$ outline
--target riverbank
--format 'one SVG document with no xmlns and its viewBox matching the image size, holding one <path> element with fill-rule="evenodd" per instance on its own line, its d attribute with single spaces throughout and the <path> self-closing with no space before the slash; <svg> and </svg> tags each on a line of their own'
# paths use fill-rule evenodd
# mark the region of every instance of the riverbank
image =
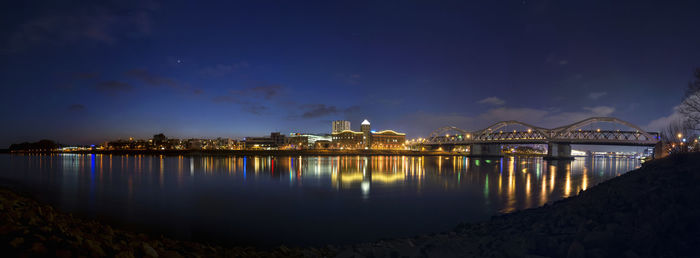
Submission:
<svg viewBox="0 0 700 258">
<path fill-rule="evenodd" d="M 687 153 L 645 163 L 643 167 L 597 185 L 575 196 L 541 207 L 493 217 L 490 221 L 460 225 L 452 232 L 354 245 L 332 250 L 340 257 L 400 257 L 405 256 L 452 257 L 457 256 L 470 257 L 700 257 L 700 191 L 700 153 Z"/>
<path fill-rule="evenodd" d="M 675 155 L 665 159 L 647 162 L 641 169 L 633 171 L 590 188 L 579 195 L 537 208 L 496 216 L 485 222 L 460 225 L 450 232 L 343 246 L 331 246 L 320 248 L 291 248 L 281 247 L 263 250 L 247 247 L 235 247 L 176 240 L 117 229 L 103 223 L 79 218 L 63 213 L 24 194 L 0 188 L 0 251 L 13 257 L 38 255 L 63 257 L 116 255 L 121 257 L 142 256 L 177 257 L 186 256 L 256 256 L 269 257 L 284 256 L 393 257 L 442 257 L 446 256 L 505 257 L 647 257 L 697 256 L 700 252 L 696 248 L 700 243 L 700 206 L 700 153 Z"/>
</svg>

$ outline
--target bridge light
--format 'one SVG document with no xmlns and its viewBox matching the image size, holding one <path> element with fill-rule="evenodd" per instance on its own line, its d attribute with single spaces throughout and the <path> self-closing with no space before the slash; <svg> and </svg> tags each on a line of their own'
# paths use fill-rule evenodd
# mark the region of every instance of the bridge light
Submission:
<svg viewBox="0 0 700 258">
<path fill-rule="evenodd" d="M 447 134 L 444 136 L 448 137 L 451 135 Z"/>
<path fill-rule="evenodd" d="M 528 129 L 528 133 L 531 133 L 532 131 L 532 129 Z"/>
<path fill-rule="evenodd" d="M 600 132 L 600 129 L 598 127 L 597 132 Z"/>
<path fill-rule="evenodd" d="M 516 130 L 513 130 L 513 133 L 516 133 Z"/>
</svg>

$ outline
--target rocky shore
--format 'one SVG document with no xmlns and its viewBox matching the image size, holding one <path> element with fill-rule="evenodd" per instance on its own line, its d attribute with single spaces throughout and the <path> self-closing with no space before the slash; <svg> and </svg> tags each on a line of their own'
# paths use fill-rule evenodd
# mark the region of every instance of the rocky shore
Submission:
<svg viewBox="0 0 700 258">
<path fill-rule="evenodd" d="M 43 204 L 31 198 L 7 189 L 0 189 L 0 252 L 5 257 L 24 257 L 41 256 L 64 257 L 225 257 L 315 257 L 330 256 L 326 249 L 305 248 L 307 249 L 280 247 L 268 250 L 260 250 L 248 247 L 225 247 L 203 243 L 175 240 L 164 237 L 157 237 L 125 231 L 94 221 L 77 218 L 70 214 L 59 212 L 49 205 Z"/>
<path fill-rule="evenodd" d="M 700 153 L 674 155 L 665 159 L 648 162 L 641 168 L 595 186 L 575 196 L 538 208 L 497 216 L 485 222 L 459 225 L 452 232 L 344 246 L 331 246 L 320 248 L 278 248 L 263 250 L 246 247 L 228 247 L 156 237 L 121 230 L 93 221 L 77 218 L 8 189 L 0 189 L 0 251 L 8 256 L 52 256 L 65 257 L 88 256 L 145 257 L 278 257 L 283 256 L 308 257 L 492 257 L 700 257 L 700 167 Z"/>
</svg>

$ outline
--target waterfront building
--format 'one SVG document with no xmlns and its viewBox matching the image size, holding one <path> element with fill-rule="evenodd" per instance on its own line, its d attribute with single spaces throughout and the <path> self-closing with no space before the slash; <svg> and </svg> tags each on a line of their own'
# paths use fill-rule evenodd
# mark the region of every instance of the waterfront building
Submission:
<svg viewBox="0 0 700 258">
<path fill-rule="evenodd" d="M 396 132 L 392 130 L 385 130 L 377 132 L 371 132 L 371 149 L 404 149 L 405 145 L 405 134 Z"/>
<path fill-rule="evenodd" d="M 332 142 L 329 140 L 316 140 L 313 146 L 314 149 L 330 149 L 332 145 Z"/>
<path fill-rule="evenodd" d="M 166 142 L 168 138 L 162 133 L 161 133 L 153 136 L 152 140 L 153 144 L 157 146 L 162 145 Z"/>
<path fill-rule="evenodd" d="M 280 132 L 272 132 L 269 137 L 248 137 L 244 138 L 244 148 L 249 149 L 275 149 L 280 147 L 284 145 L 285 143 L 286 136 L 281 134 Z"/>
<path fill-rule="evenodd" d="M 309 138 L 310 137 L 299 134 L 291 134 L 287 139 L 286 145 L 287 145 L 292 149 L 298 149 L 296 150 L 307 149 L 309 146 Z"/>
<path fill-rule="evenodd" d="M 347 130 L 351 130 L 351 125 L 350 121 L 344 120 L 336 120 L 332 122 L 332 133 L 342 132 L 343 131 Z"/>
<path fill-rule="evenodd" d="M 332 144 L 333 148 L 340 149 L 361 149 L 364 145 L 364 132 L 356 132 L 349 130 L 343 130 L 345 131 L 337 132 L 332 134 Z"/>
<path fill-rule="evenodd" d="M 192 150 L 201 150 L 203 146 L 203 143 L 201 139 L 188 139 L 186 142 L 187 149 Z"/>
<path fill-rule="evenodd" d="M 372 131 L 370 122 L 365 119 L 361 124 L 361 131 L 357 132 L 350 130 L 346 130 L 339 132 L 334 132 L 332 135 L 332 147 L 338 149 L 405 149 L 405 134 L 390 130 L 385 130 L 377 132 Z"/>
<path fill-rule="evenodd" d="M 284 145 L 286 136 L 281 134 L 280 132 L 272 132 L 270 137 L 271 137 L 275 146 L 280 146 Z"/>
<path fill-rule="evenodd" d="M 371 147 L 371 127 L 370 123 L 366 118 L 361 124 L 361 131 L 363 135 L 363 147 L 366 149 L 370 147 Z"/>
<path fill-rule="evenodd" d="M 332 138 L 331 134 L 319 134 L 299 133 L 290 133 L 288 137 L 288 139 L 287 143 L 290 144 L 293 142 L 299 143 L 299 141 L 307 141 L 307 146 L 302 147 L 304 148 L 315 148 L 315 143 L 318 141 L 326 141 L 331 142 Z M 302 137 L 306 139 L 304 140 L 300 139 L 290 140 L 288 140 L 295 137 Z M 296 146 L 291 146 L 292 148 L 296 148 Z"/>
</svg>

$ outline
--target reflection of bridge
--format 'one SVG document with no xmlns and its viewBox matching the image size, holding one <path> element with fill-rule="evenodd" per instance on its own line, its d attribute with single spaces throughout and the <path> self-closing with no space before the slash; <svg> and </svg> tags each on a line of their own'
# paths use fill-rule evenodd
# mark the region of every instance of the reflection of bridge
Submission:
<svg viewBox="0 0 700 258">
<path fill-rule="evenodd" d="M 551 129 L 539 127 L 516 121 L 505 121 L 496 123 L 482 130 L 471 132 L 452 126 L 440 128 L 432 132 L 428 138 L 421 142 L 425 146 L 446 148 L 458 146 L 469 146 L 471 155 L 480 156 L 500 156 L 501 144 L 548 144 L 548 158 L 571 158 L 571 144 L 604 145 L 639 146 L 655 146 L 660 140 L 658 133 L 644 131 L 636 125 L 611 117 L 593 117 L 568 125 Z M 613 125 L 617 128 L 626 127 L 625 130 L 613 129 L 600 130 L 600 128 L 592 129 L 592 125 L 600 123 L 608 123 Z M 509 130 L 509 127 L 519 127 L 519 129 Z M 457 132 L 450 136 L 449 132 Z"/>
</svg>

